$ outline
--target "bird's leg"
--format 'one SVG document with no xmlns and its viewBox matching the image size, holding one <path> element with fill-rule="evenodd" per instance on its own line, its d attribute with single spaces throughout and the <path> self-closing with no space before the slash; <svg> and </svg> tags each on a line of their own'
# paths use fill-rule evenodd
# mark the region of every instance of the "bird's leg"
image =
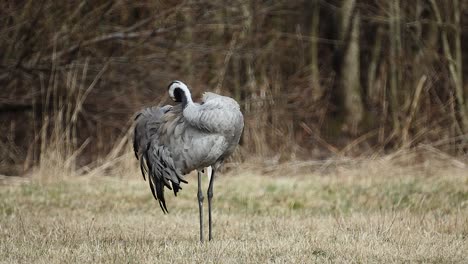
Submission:
<svg viewBox="0 0 468 264">
<path fill-rule="evenodd" d="M 213 186 L 215 174 L 215 170 L 213 168 L 212 170 L 209 185 L 207 193 L 208 198 L 208 202 L 209 220 L 209 241 L 213 240 L 212 239 L 212 220 L 211 203 L 213 195 Z"/>
<path fill-rule="evenodd" d="M 201 172 L 199 171 L 197 171 L 198 175 L 198 192 L 197 194 L 199 206 L 200 230 L 200 242 L 203 242 L 203 199 L 204 199 L 201 186 L 202 182 L 201 181 Z"/>
</svg>

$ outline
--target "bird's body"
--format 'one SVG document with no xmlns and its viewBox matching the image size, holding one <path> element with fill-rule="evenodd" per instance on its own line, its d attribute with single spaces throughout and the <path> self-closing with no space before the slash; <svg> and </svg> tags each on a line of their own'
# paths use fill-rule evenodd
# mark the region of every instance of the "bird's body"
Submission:
<svg viewBox="0 0 468 264">
<path fill-rule="evenodd" d="M 205 93 L 201 103 L 193 103 L 188 89 L 182 82 L 173 82 L 170 86 L 171 97 L 178 103 L 174 106 L 153 107 L 144 109 L 137 115 L 136 120 L 134 139 L 134 148 L 136 156 L 140 159 L 143 176 L 148 175 L 150 186 L 154 196 L 158 200 L 163 211 L 167 212 L 164 194 L 164 186 L 173 190 L 176 195 L 179 190 L 181 181 L 186 183 L 183 175 L 197 169 L 199 174 L 199 202 L 204 200 L 200 192 L 200 171 L 207 167 L 212 167 L 214 172 L 220 167 L 224 160 L 232 154 L 239 142 L 244 123 L 242 114 L 236 101 L 231 98 L 212 93 Z M 211 238 L 211 197 L 213 173 L 208 192 L 210 215 L 210 240 Z"/>
<path fill-rule="evenodd" d="M 189 105 L 182 109 L 183 105 L 179 104 L 171 108 L 162 118 L 162 125 L 158 134 L 158 138 L 159 142 L 168 147 L 174 161 L 176 168 L 180 169 L 182 174 L 186 174 L 196 169 L 200 170 L 206 167 L 214 165 L 218 162 L 222 162 L 225 158 L 232 154 L 239 141 L 242 130 L 243 122 L 242 114 L 240 113 L 238 104 L 230 98 L 211 93 L 206 93 L 203 98 L 203 104 L 197 104 Z"/>
</svg>

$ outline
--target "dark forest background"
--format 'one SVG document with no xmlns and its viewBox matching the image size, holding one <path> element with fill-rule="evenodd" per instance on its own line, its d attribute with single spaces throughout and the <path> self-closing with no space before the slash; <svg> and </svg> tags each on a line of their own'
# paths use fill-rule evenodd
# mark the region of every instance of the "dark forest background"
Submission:
<svg viewBox="0 0 468 264">
<path fill-rule="evenodd" d="M 246 123 L 241 146 L 233 158 L 239 161 L 255 156 L 279 162 L 295 159 L 323 159 L 333 156 L 369 156 L 422 146 L 452 155 L 466 155 L 468 148 L 468 87 L 467 80 L 468 0 L 363 1 L 357 0 L 262 1 L 258 0 L 116 1 L 99 0 L 87 1 L 59 1 L 45 0 L 11 1 L 0 1 L 0 174 L 22 174 L 45 160 L 52 160 L 67 169 L 73 170 L 121 157 L 130 159 L 128 141 L 135 112 L 146 106 L 169 103 L 166 86 L 176 78 L 192 87 L 194 98 L 199 98 L 203 91 L 212 91 L 231 96 L 240 102 Z"/>
</svg>

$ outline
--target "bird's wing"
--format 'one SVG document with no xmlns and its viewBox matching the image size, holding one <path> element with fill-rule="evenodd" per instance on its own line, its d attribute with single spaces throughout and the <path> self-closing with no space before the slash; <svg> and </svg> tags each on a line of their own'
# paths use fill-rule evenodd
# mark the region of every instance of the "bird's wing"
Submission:
<svg viewBox="0 0 468 264">
<path fill-rule="evenodd" d="M 239 120 L 242 116 L 239 105 L 237 103 L 234 99 L 227 97 L 218 95 L 214 93 L 207 92 L 203 94 L 202 104 L 186 108 L 183 113 L 184 117 L 190 125 L 206 132 L 213 133 L 222 133 L 223 131 L 232 130 L 233 127 L 236 126 Z"/>
<path fill-rule="evenodd" d="M 148 170 L 150 185 L 153 195 L 159 202 L 161 208 L 165 213 L 168 212 L 164 196 L 164 186 L 173 190 L 175 195 L 181 189 L 180 184 L 181 182 L 188 183 L 183 177 L 179 169 L 175 165 L 170 151 L 168 147 L 162 144 L 157 136 L 153 136 L 145 153 L 145 158 Z"/>
<path fill-rule="evenodd" d="M 201 153 L 195 156 L 201 157 L 205 157 L 205 160 L 213 163 L 224 159 L 228 157 L 232 154 L 240 139 L 244 124 L 243 117 L 238 104 L 234 99 L 224 96 L 222 96 L 208 92 L 203 95 L 203 99 L 201 104 L 188 105 L 183 111 L 184 124 L 201 134 L 194 138 L 190 141 L 195 141 L 192 145 L 196 144 L 197 139 L 200 139 L 200 146 L 195 148 Z M 197 151 L 195 150 L 187 153 L 186 155 Z M 203 161 L 201 164 L 206 165 Z"/>
<path fill-rule="evenodd" d="M 135 130 L 134 144 L 135 152 L 140 159 L 140 166 L 145 179 L 145 173 L 148 175 L 149 183 L 154 198 L 158 200 L 162 210 L 166 213 L 167 209 L 164 196 L 164 186 L 174 191 L 175 196 L 180 189 L 180 182 L 186 183 L 179 168 L 174 164 L 173 155 L 170 148 L 171 145 L 169 141 L 177 132 L 177 124 L 180 123 L 181 115 L 181 107 L 178 106 L 155 109 L 145 109 L 137 119 Z"/>
<path fill-rule="evenodd" d="M 143 177 L 146 181 L 145 175 L 148 174 L 149 184 L 154 198 L 158 200 L 163 212 L 167 212 L 164 196 L 164 185 L 173 190 L 176 194 L 180 188 L 180 182 L 186 182 L 182 177 L 180 173 L 175 167 L 170 153 L 167 147 L 160 143 L 160 131 L 162 127 L 167 124 L 167 118 L 164 117 L 173 107 L 168 105 L 163 107 L 153 107 L 147 108 L 138 113 L 135 119 L 135 126 L 133 144 L 134 151 L 137 158 L 140 162 L 140 166 Z M 172 188 L 170 183 L 172 183 Z"/>
<path fill-rule="evenodd" d="M 156 134 L 158 130 L 162 120 L 162 116 L 170 110 L 173 106 L 168 105 L 161 107 L 152 107 L 146 108 L 141 111 L 136 115 L 135 120 L 135 124 L 133 142 L 133 147 L 136 158 L 140 161 L 140 165 L 143 177 L 146 180 L 145 176 L 146 172 L 144 157 L 144 153 L 146 150 L 152 136 Z"/>
<path fill-rule="evenodd" d="M 183 109 L 181 105 L 177 105 L 166 114 L 164 115 L 162 123 L 158 132 L 159 138 L 159 145 L 168 147 L 168 155 L 170 155 L 177 169 L 184 174 L 188 173 L 193 170 L 199 168 L 203 165 L 215 160 L 216 154 L 219 156 L 225 146 L 225 140 L 223 136 L 215 133 L 211 133 L 190 124 L 182 113 Z"/>
<path fill-rule="evenodd" d="M 156 133 L 160 124 L 162 120 L 162 116 L 170 110 L 173 106 L 168 105 L 161 107 L 152 107 L 146 108 L 136 114 L 135 121 L 134 135 L 133 142 L 133 146 L 136 157 L 138 160 L 142 154 L 150 140 L 151 136 Z"/>
</svg>

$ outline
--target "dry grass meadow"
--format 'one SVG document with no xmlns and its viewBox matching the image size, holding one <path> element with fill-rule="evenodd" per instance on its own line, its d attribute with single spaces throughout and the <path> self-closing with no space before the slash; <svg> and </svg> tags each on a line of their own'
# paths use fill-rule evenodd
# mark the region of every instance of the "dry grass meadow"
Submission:
<svg viewBox="0 0 468 264">
<path fill-rule="evenodd" d="M 440 157 L 417 162 L 415 158 L 409 162 L 405 158 L 385 157 L 366 161 L 339 163 L 328 162 L 319 166 L 303 169 L 308 164 L 292 163 L 270 171 L 261 171 L 244 166 L 224 173 L 215 183 L 214 213 L 214 241 L 199 244 L 198 237 L 196 179 L 193 175 L 188 177 L 189 183 L 176 199 L 168 193 L 169 215 L 163 214 L 136 168 L 119 172 L 117 177 L 93 175 L 56 177 L 52 179 L 39 174 L 26 178 L 3 180 L 0 189 L 0 262 L 5 263 L 404 263 L 466 263 L 468 248 L 468 176 L 466 163 L 459 160 L 444 160 Z"/>
</svg>

